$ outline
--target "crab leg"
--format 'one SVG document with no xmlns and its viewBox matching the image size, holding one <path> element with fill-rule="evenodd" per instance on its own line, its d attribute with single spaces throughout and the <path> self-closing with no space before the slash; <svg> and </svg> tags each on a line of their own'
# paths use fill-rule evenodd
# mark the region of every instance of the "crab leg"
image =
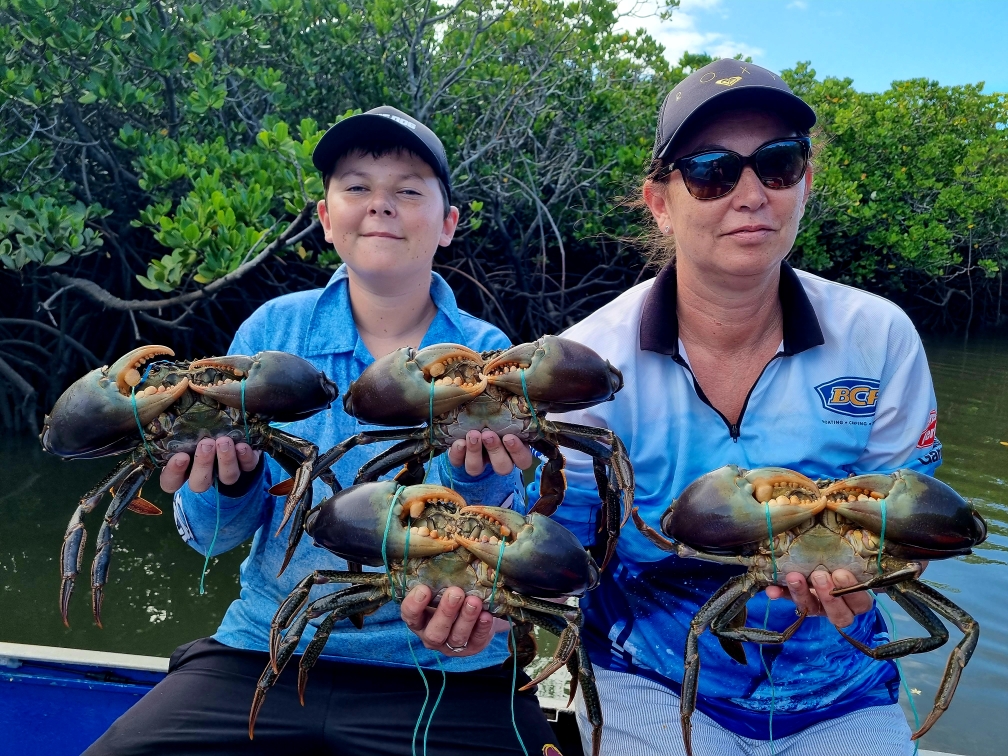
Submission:
<svg viewBox="0 0 1008 756">
<path fill-rule="evenodd" d="M 916 637 L 906 638 L 886 643 L 873 648 L 855 640 L 838 628 L 838 632 L 852 645 L 863 653 L 875 660 L 885 660 L 904 657 L 911 654 L 927 652 L 939 648 L 948 641 L 949 633 L 934 612 L 908 592 L 904 592 L 900 586 L 891 586 L 887 592 L 890 597 L 907 612 L 909 616 L 928 631 L 929 638 Z"/>
<path fill-rule="evenodd" d="M 359 445 L 365 445 L 384 441 L 401 440 L 413 437 L 416 429 L 405 429 L 364 431 L 341 442 L 318 457 L 314 467 L 313 477 L 319 476 L 323 470 L 328 470 L 343 456 L 349 451 Z M 341 490 L 337 482 L 337 487 L 333 489 L 333 494 Z"/>
<path fill-rule="evenodd" d="M 378 480 L 380 476 L 402 465 L 409 465 L 414 462 L 422 462 L 431 456 L 433 450 L 433 456 L 438 456 L 448 448 L 436 442 L 432 445 L 429 438 L 429 430 L 424 427 L 412 431 L 404 440 L 381 453 L 363 465 L 358 471 L 353 484 Z"/>
<path fill-rule="evenodd" d="M 311 611 L 316 607 L 326 606 L 332 608 L 332 613 L 323 622 L 323 626 L 330 619 L 321 642 L 312 652 L 309 663 L 299 676 L 299 693 L 303 706 L 303 686 L 301 679 L 316 661 L 335 622 L 351 614 L 372 611 L 389 600 L 388 592 L 379 587 L 367 585 L 360 585 L 338 591 L 315 602 L 302 614 L 290 629 L 281 647 L 279 658 L 268 663 L 258 681 L 249 716 L 249 739 L 253 739 L 255 722 L 264 701 L 266 694 L 273 686 L 299 644 L 301 636 L 311 616 Z M 315 642 L 314 638 L 309 645 L 310 650 Z M 323 628 L 316 631 L 316 639 Z M 308 658 L 308 648 L 304 655 Z"/>
<path fill-rule="evenodd" d="M 912 562 L 900 569 L 878 575 L 863 583 L 846 587 L 832 589 L 831 595 L 840 596 L 864 590 L 883 588 L 893 586 L 911 579 L 917 578 L 923 570 L 921 563 Z"/>
<path fill-rule="evenodd" d="M 302 502 L 306 492 L 311 484 L 313 471 L 318 452 L 317 447 L 310 442 L 266 425 L 265 435 L 270 447 L 274 449 L 278 448 L 281 454 L 285 454 L 289 457 L 300 457 L 302 461 L 294 478 L 293 488 L 286 501 L 283 519 L 278 529 L 277 534 L 283 529 L 293 512 Z"/>
<path fill-rule="evenodd" d="M 71 518 L 65 533 L 61 554 L 61 570 L 62 574 L 60 594 L 60 611 L 65 626 L 69 628 L 68 615 L 69 604 L 74 588 L 76 579 L 81 567 L 86 539 L 86 530 L 82 519 L 94 509 L 108 490 L 119 486 L 123 480 L 142 467 L 132 456 L 125 460 L 98 484 L 84 495 Z"/>
<path fill-rule="evenodd" d="M 684 657 L 684 676 L 681 688 L 681 710 L 680 714 L 684 745 L 687 756 L 692 756 L 691 729 L 691 716 L 696 707 L 697 687 L 700 667 L 699 648 L 699 637 L 724 610 L 730 607 L 743 595 L 753 596 L 758 590 L 757 583 L 753 577 L 747 573 L 728 580 L 700 609 L 691 622 L 687 638 Z"/>
<path fill-rule="evenodd" d="M 953 623 L 964 635 L 963 639 L 956 645 L 949 657 L 936 697 L 934 707 L 921 727 L 910 738 L 915 740 L 923 736 L 936 722 L 949 706 L 963 670 L 969 661 L 978 642 L 980 629 L 978 624 L 968 613 L 939 593 L 917 579 L 893 588 L 910 595 Z"/>
<path fill-rule="evenodd" d="M 801 625 L 806 616 L 804 612 L 799 612 L 797 619 L 783 631 L 776 631 L 753 627 L 745 627 L 743 614 L 743 623 L 736 627 L 733 622 L 743 611 L 747 602 L 760 591 L 760 586 L 755 585 L 750 590 L 738 597 L 733 604 L 711 620 L 710 627 L 711 631 L 719 640 L 723 640 L 761 644 L 781 644 L 787 641 Z"/>
<path fill-rule="evenodd" d="M 540 477 L 540 495 L 538 500 L 531 511 L 548 516 L 552 515 L 563 500 L 566 489 L 566 479 L 564 471 L 565 460 L 558 446 L 551 441 L 542 439 L 533 441 L 529 444 L 535 449 L 546 456 L 547 460 L 543 465 Z"/>
<path fill-rule="evenodd" d="M 117 490 L 107 510 L 96 540 L 96 552 L 92 566 L 92 599 L 93 615 L 98 628 L 102 627 L 100 616 L 103 597 L 103 589 L 106 583 L 112 554 L 112 533 L 122 515 L 153 471 L 150 467 L 141 465 L 132 470 Z"/>
</svg>

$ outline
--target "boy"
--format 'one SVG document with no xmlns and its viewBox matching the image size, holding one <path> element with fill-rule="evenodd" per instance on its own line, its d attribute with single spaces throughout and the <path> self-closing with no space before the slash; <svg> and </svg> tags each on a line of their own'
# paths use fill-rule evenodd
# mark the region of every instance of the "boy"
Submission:
<svg viewBox="0 0 1008 756">
<path fill-rule="evenodd" d="M 425 681 L 415 668 L 408 641 L 411 637 L 421 666 L 437 669 L 437 654 L 448 674 L 443 697 L 425 739 L 431 754 L 523 753 L 511 723 L 511 669 L 501 667 L 508 655 L 506 635 L 494 636 L 493 619 L 478 600 L 452 587 L 435 610 L 426 610 L 431 590 L 421 586 L 408 595 L 401 610 L 428 650 L 422 650 L 393 602 L 366 618 L 363 630 L 338 622 L 311 677 L 303 709 L 298 702 L 295 672 L 282 675 L 264 702 L 251 743 L 247 733 L 248 713 L 257 679 L 268 662 L 268 635 L 273 612 L 297 582 L 315 569 L 346 569 L 346 562 L 303 539 L 283 575 L 278 578 L 290 525 L 276 537 L 284 503 L 266 492 L 286 476 L 275 463 L 245 445 L 223 438 L 200 443 L 187 481 L 188 454 L 175 455 L 161 473 L 162 489 L 175 492 L 175 516 L 180 534 L 197 552 L 218 554 L 254 536 L 250 554 L 241 567 L 241 594 L 228 610 L 215 636 L 181 646 L 172 656 L 169 675 L 90 747 L 87 754 L 331 752 L 341 754 L 408 754 L 425 699 Z M 443 146 L 434 133 L 404 113 L 384 105 L 334 125 L 317 145 L 312 161 L 324 176 L 325 198 L 317 204 L 321 225 L 344 262 L 324 289 L 286 295 L 264 304 L 239 329 L 229 351 L 249 355 L 268 348 L 289 351 L 309 360 L 345 390 L 374 359 L 401 347 L 455 341 L 478 351 L 509 346 L 502 332 L 458 309 L 449 286 L 430 269 L 437 247 L 450 244 L 460 213 L 450 203 L 450 175 Z M 500 505 L 517 490 L 521 478 L 513 468 L 532 465 L 531 453 L 517 438 L 473 431 L 434 462 L 429 482 L 450 479 L 467 500 Z M 327 449 L 361 430 L 360 425 L 336 404 L 332 410 L 289 425 L 289 431 Z M 516 694 L 513 716 L 529 753 L 540 753 L 553 736 L 533 694 Z M 350 451 L 332 471 L 347 486 L 360 465 L 388 446 L 370 445 Z M 330 492 L 317 481 L 313 500 L 320 502 Z M 312 591 L 312 600 L 342 586 L 323 586 Z M 315 631 L 306 630 L 297 653 L 301 653 Z M 212 488 L 215 461 L 220 484 Z M 441 684 L 440 674 L 429 675 L 432 685 Z"/>
</svg>

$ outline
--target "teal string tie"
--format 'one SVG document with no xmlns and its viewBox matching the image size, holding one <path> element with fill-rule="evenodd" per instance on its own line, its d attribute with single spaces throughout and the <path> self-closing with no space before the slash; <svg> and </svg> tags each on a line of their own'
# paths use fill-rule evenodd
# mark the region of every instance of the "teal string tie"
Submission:
<svg viewBox="0 0 1008 756">
<path fill-rule="evenodd" d="M 211 543 L 205 555 L 205 560 L 201 575 L 199 587 L 199 595 L 205 595 L 205 578 L 208 571 L 210 559 L 219 533 L 220 515 L 220 498 L 218 484 L 218 480 L 215 474 L 214 481 L 214 487 L 216 503 L 216 514 L 215 527 Z"/>
<path fill-rule="evenodd" d="M 434 438 L 434 395 L 435 385 L 432 379 L 430 384 L 429 401 L 429 439 L 431 448 L 427 466 L 422 483 L 427 483 L 427 481 L 433 466 L 434 448 L 435 439 Z M 448 475 L 451 477 L 450 470 Z M 450 464 L 447 466 L 450 468 Z"/>
<path fill-rule="evenodd" d="M 504 538 L 502 536 L 500 543 L 500 547 L 492 585 L 492 589 L 488 607 L 488 612 L 492 613 L 494 608 L 494 604 L 497 591 L 503 554 L 506 543 Z"/>
<path fill-rule="evenodd" d="M 772 724 L 775 707 L 775 686 L 770 669 L 765 660 L 763 650 L 763 644 L 759 644 L 759 652 L 761 663 L 767 676 L 771 691 L 771 699 L 768 726 L 769 732 L 769 743 L 772 756 L 777 756 L 773 741 L 773 733 Z M 768 534 L 770 555 L 771 555 L 773 581 L 776 585 L 778 577 L 778 570 L 775 553 L 774 537 L 769 502 L 765 502 L 765 512 Z M 770 599 L 766 600 L 763 630 L 767 630 L 770 608 Z"/>
<path fill-rule="evenodd" d="M 912 712 L 914 717 L 915 727 L 915 732 L 920 726 L 920 722 L 919 715 L 899 659 L 894 659 L 900 679 L 901 685 L 907 697 Z M 888 624 L 891 629 L 892 639 L 894 642 L 898 640 L 898 635 L 894 619 L 887 608 L 880 602 L 876 600 L 876 604 L 883 612 L 887 618 Z M 915 739 L 914 744 L 914 752 L 915 756 L 918 752 L 918 743 Z M 874 597 L 874 591 L 870 591 Z"/>
<path fill-rule="evenodd" d="M 141 423 L 138 412 L 135 393 L 135 386 L 131 388 L 131 403 L 134 416 L 142 442 L 148 456 L 155 467 L 158 467 L 158 464 L 147 441 L 145 432 Z"/>
<path fill-rule="evenodd" d="M 241 395 L 241 404 L 242 418 L 244 429 L 246 443 L 250 445 L 250 435 L 247 420 L 247 416 L 245 400 L 246 379 L 243 377 L 240 383 Z"/>
<path fill-rule="evenodd" d="M 881 516 L 881 525 L 880 534 L 877 557 L 877 563 L 879 574 L 882 574 L 882 557 L 885 540 L 886 527 L 887 521 L 887 506 L 885 498 L 879 500 Z"/>
<path fill-rule="evenodd" d="M 514 637 L 513 624 L 511 617 L 509 615 L 509 641 L 511 648 L 513 663 L 511 687 L 511 715 L 513 728 L 524 755 L 528 756 L 528 752 L 518 729 L 515 716 L 514 705 L 515 700 L 517 665 L 518 667 L 517 657 L 516 642 Z"/>
<path fill-rule="evenodd" d="M 534 423 L 537 434 L 540 432 L 540 422 L 534 406 L 528 394 L 525 376 L 525 368 L 521 368 L 519 371 L 523 394 L 526 401 Z"/>
<path fill-rule="evenodd" d="M 382 543 L 382 556 L 392 596 L 392 600 L 400 604 L 405 597 L 405 581 L 403 584 L 401 597 L 397 595 L 396 585 L 391 573 L 387 552 L 387 542 L 394 508 L 404 489 L 404 486 L 399 486 L 396 491 L 391 501 L 388 512 Z M 410 527 L 406 528 L 406 551 L 403 562 L 405 564 L 408 553 Z"/>
</svg>

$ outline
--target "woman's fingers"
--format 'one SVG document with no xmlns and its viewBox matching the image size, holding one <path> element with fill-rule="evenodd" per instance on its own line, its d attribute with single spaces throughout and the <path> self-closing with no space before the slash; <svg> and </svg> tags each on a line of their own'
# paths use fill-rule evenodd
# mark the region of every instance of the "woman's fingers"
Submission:
<svg viewBox="0 0 1008 756">
<path fill-rule="evenodd" d="M 423 642 L 426 647 L 454 657 L 468 656 L 481 652 L 490 643 L 495 631 L 495 620 L 489 613 L 482 610 L 482 603 L 477 597 L 466 597 L 460 588 L 453 587 L 444 592 L 436 610 L 429 607 L 433 595 L 427 586 L 419 585 L 410 592 L 402 602 L 400 610 L 403 621 Z"/>
<path fill-rule="evenodd" d="M 209 489 L 213 481 L 213 471 L 216 458 L 216 444 L 213 438 L 205 438 L 198 443 L 194 454 L 193 466 L 188 479 L 190 488 L 195 493 L 201 493 Z"/>
<path fill-rule="evenodd" d="M 512 434 L 505 434 L 502 439 L 504 445 L 511 459 L 518 468 L 525 470 L 533 466 L 536 461 L 529 447 L 516 436 Z"/>
<path fill-rule="evenodd" d="M 466 446 L 466 441 L 462 440 L 456 440 L 450 447 L 448 451 L 448 456 L 450 464 L 457 468 L 461 467 L 465 460 Z"/>
<path fill-rule="evenodd" d="M 258 464 L 261 452 L 253 449 L 247 444 L 243 442 L 239 442 L 235 446 L 239 466 L 242 472 L 250 472 L 254 470 Z"/>
<path fill-rule="evenodd" d="M 854 613 L 843 598 L 830 595 L 835 586 L 831 575 L 823 570 L 816 570 L 811 574 L 810 579 L 815 589 L 815 593 L 823 609 L 830 622 L 840 629 L 844 629 L 852 624 L 854 620 Z"/>
<path fill-rule="evenodd" d="M 815 595 L 811 591 L 807 580 L 800 572 L 790 572 L 785 577 L 792 601 L 796 604 L 796 608 L 809 616 L 816 616 L 822 614 L 822 608 Z"/>
<path fill-rule="evenodd" d="M 235 444 L 231 438 L 225 436 L 216 439 L 216 453 L 218 468 L 218 475 L 220 482 L 226 485 L 232 485 L 237 481 L 241 473 L 235 448 Z"/>
<path fill-rule="evenodd" d="M 874 600 L 871 594 L 866 591 L 858 591 L 841 597 L 855 616 L 866 613 L 871 610 L 874 604 Z M 845 569 L 838 569 L 832 573 L 832 580 L 835 586 L 839 588 L 844 588 L 856 585 L 858 581 L 854 574 Z"/>
<path fill-rule="evenodd" d="M 468 652 L 474 629 L 482 611 L 482 602 L 475 596 L 465 597 L 457 618 L 452 625 L 445 643 L 448 650 L 459 654 L 452 649 L 460 649 L 465 648 Z"/>
<path fill-rule="evenodd" d="M 507 475 L 511 473 L 514 468 L 514 464 L 508 452 L 505 448 L 499 436 L 491 430 L 483 430 L 481 436 L 482 444 L 486 449 L 489 456 L 491 465 L 495 473 L 499 475 Z"/>
<path fill-rule="evenodd" d="M 190 457 L 187 453 L 181 452 L 172 456 L 161 472 L 160 477 L 160 488 L 167 493 L 173 493 L 183 486 L 186 479 L 186 471 L 190 461 Z"/>
</svg>

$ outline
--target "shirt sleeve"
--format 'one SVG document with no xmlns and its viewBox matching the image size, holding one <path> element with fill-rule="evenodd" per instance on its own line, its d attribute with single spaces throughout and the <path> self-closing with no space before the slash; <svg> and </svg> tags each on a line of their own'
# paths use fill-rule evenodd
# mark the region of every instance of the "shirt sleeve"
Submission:
<svg viewBox="0 0 1008 756">
<path fill-rule="evenodd" d="M 251 479 L 244 474 L 236 486 L 215 486 L 200 494 L 192 492 L 187 481 L 175 494 L 173 500 L 174 519 L 180 536 L 191 548 L 205 555 L 213 543 L 212 554 L 221 554 L 241 544 L 253 536 L 271 514 L 271 498 L 267 492 L 272 484 L 269 468 L 264 453 Z M 252 354 L 256 352 L 244 339 L 240 328 L 227 354 Z"/>
<path fill-rule="evenodd" d="M 880 387 L 874 423 L 865 449 L 852 472 L 889 472 L 902 468 L 909 468 L 932 476 L 942 460 L 941 445 L 936 435 L 937 415 L 937 404 L 932 380 L 924 348 L 915 330 L 910 326 L 911 334 L 905 340 L 907 347 L 898 351 L 890 374 L 887 379 L 884 371 Z"/>
</svg>

